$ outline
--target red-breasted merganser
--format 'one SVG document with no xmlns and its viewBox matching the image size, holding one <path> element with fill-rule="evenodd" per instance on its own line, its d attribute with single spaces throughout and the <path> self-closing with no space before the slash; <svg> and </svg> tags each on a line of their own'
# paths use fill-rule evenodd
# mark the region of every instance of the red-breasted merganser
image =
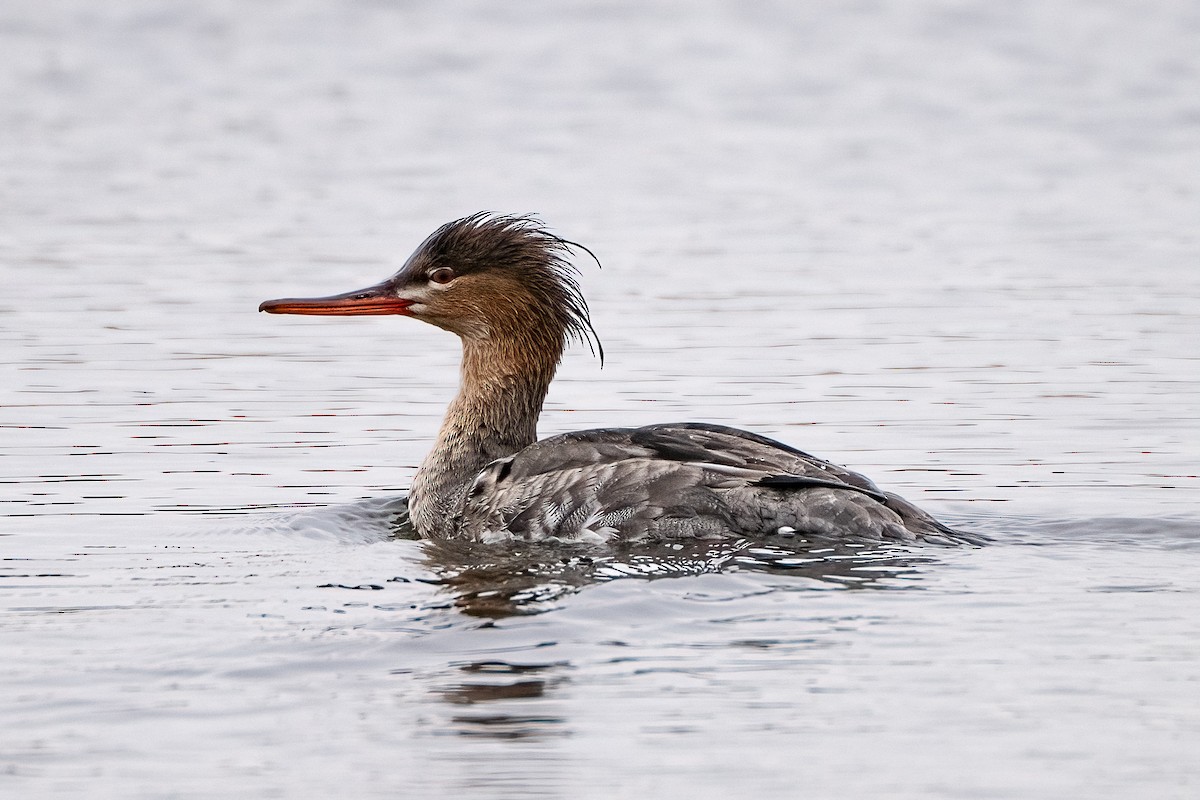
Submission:
<svg viewBox="0 0 1200 800">
<path fill-rule="evenodd" d="M 974 538 L 954 532 L 899 496 L 882 490 L 866 477 L 757 434 L 713 424 L 671 423 L 635 428 L 586 430 L 536 441 L 536 426 L 548 388 L 567 343 L 575 338 L 601 351 L 569 256 L 577 245 L 552 234 L 535 218 L 479 213 L 442 226 L 423 242 L 394 276 L 370 288 L 322 298 L 273 300 L 262 303 L 259 310 L 284 315 L 408 315 L 459 335 L 463 351 L 459 393 L 450 405 L 433 448 L 416 473 L 408 496 L 412 524 L 423 537 L 494 541 L 510 539 L 596 542 L 704 538 L 790 536 L 835 540 L 962 542 Z"/>
</svg>

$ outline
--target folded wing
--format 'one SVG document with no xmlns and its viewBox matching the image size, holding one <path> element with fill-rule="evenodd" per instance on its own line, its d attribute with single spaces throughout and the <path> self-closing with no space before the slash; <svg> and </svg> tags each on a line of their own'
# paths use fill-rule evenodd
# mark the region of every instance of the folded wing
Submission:
<svg viewBox="0 0 1200 800">
<path fill-rule="evenodd" d="M 670 423 L 630 429 L 600 429 L 576 432 L 542 440 L 481 470 L 465 497 L 459 531 L 466 537 L 482 540 L 505 538 L 591 541 L 687 538 L 722 538 L 734 535 L 770 535 L 781 530 L 803 536 L 835 539 L 961 541 L 966 540 L 893 493 L 883 492 L 864 476 L 768 438 L 742 430 L 704 423 Z"/>
</svg>

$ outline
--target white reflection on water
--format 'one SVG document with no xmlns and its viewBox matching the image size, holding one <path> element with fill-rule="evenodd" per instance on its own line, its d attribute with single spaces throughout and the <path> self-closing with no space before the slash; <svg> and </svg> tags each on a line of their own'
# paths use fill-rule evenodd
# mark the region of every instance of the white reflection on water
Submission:
<svg viewBox="0 0 1200 800">
<path fill-rule="evenodd" d="M 1197 619 L 1197 319 L 1198 17 L 1190 2 L 1020 4 L 885 2 L 827 6 L 641 3 L 636 6 L 460 3 L 37 3 L 15 0 L 0 10 L 0 181 L 1 549 L 0 790 L 7 796 L 728 796 L 826 796 L 1183 797 L 1195 782 Z M 454 388 L 457 352 L 451 337 L 402 320 L 269 320 L 253 313 L 262 298 L 348 289 L 387 275 L 436 224 L 482 209 L 542 212 L 554 229 L 595 249 L 605 267 L 580 266 L 608 363 L 572 351 L 550 396 L 542 432 L 697 418 L 749 428 L 856 467 L 957 525 L 994 536 L 991 547 L 862 554 L 737 545 L 719 552 L 543 553 L 516 563 L 393 537 L 399 500 Z"/>
</svg>

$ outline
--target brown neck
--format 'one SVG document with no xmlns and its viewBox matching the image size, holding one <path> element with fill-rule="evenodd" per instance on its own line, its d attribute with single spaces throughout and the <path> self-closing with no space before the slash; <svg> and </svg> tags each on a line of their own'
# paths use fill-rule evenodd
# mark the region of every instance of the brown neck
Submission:
<svg viewBox="0 0 1200 800">
<path fill-rule="evenodd" d="M 434 447 L 414 476 L 409 503 L 414 525 L 423 536 L 451 536 L 454 531 L 465 494 L 476 474 L 489 462 L 512 455 L 536 441 L 536 424 L 562 350 L 561 335 L 548 345 L 544 337 L 523 336 L 504 339 L 464 339 L 460 390 L 448 408 Z"/>
</svg>

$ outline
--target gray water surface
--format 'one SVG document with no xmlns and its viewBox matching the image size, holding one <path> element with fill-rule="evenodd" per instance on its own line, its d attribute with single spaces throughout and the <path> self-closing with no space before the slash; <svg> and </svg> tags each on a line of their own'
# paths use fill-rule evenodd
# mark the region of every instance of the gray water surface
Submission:
<svg viewBox="0 0 1200 800">
<path fill-rule="evenodd" d="M 7 797 L 637 797 L 1188 798 L 1200 786 L 1200 521 L 1196 443 L 1200 440 L 1200 13 L 1192 2 L 1030 3 L 937 2 L 620 4 L 17 2 L 0 8 L 0 647 L 0 793 Z M 405 537 L 402 498 L 455 389 L 458 349 L 452 336 L 407 319 L 287 319 L 254 313 L 263 298 L 350 290 L 388 276 L 436 225 L 477 210 L 540 213 L 557 233 L 593 248 L 604 267 L 579 261 L 607 362 L 569 351 L 542 418 L 541 433 L 689 419 L 738 425 L 851 466 L 991 544 L 980 548 L 809 548 L 777 541 L 605 550 L 434 547 Z"/>
</svg>

